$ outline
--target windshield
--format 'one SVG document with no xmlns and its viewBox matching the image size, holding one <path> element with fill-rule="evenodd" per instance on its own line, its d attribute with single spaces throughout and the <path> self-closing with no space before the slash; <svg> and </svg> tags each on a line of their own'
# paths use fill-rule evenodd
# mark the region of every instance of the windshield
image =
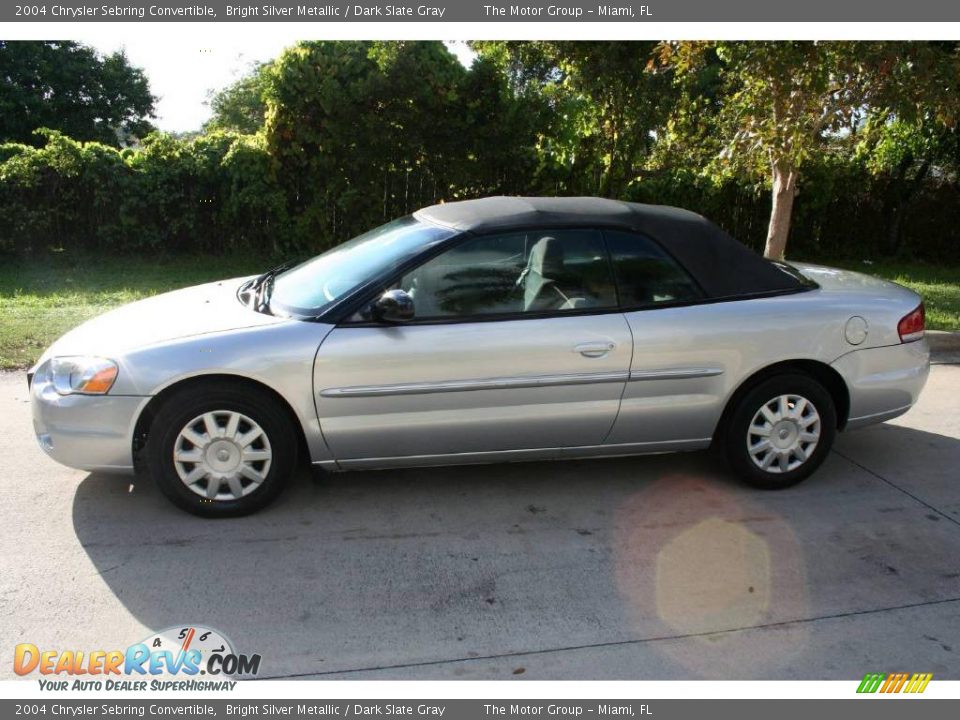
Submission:
<svg viewBox="0 0 960 720">
<path fill-rule="evenodd" d="M 283 315 L 316 316 L 339 298 L 402 263 L 432 245 L 452 236 L 452 230 L 422 223 L 409 216 L 383 225 L 280 274 L 275 279 L 269 304 L 270 309 L 274 314 Z"/>
</svg>

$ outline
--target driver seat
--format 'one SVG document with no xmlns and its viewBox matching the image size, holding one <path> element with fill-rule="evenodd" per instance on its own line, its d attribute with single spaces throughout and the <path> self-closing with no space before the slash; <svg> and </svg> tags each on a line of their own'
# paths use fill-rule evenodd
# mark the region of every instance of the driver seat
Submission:
<svg viewBox="0 0 960 720">
<path fill-rule="evenodd" d="M 575 300 L 571 300 L 556 283 L 565 275 L 564 253 L 562 245 L 559 240 L 551 236 L 546 236 L 539 239 L 531 250 L 527 264 L 522 276 L 524 296 L 524 312 L 556 309 L 567 307 L 575 307 Z"/>
</svg>

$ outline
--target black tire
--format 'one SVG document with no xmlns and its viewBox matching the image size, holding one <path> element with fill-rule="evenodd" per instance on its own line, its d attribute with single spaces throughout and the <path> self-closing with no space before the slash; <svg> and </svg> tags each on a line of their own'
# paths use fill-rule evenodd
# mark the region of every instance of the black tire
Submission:
<svg viewBox="0 0 960 720">
<path fill-rule="evenodd" d="M 800 482 L 810 475 L 822 464 L 830 450 L 836 435 L 837 423 L 836 409 L 830 393 L 815 379 L 803 373 L 785 373 L 763 380 L 746 392 L 733 408 L 723 435 L 723 449 L 731 468 L 749 485 L 762 489 L 773 490 L 787 488 Z M 795 396 L 806 400 L 820 420 L 815 421 L 808 405 L 803 410 L 804 416 L 800 421 L 787 419 L 772 425 L 768 419 L 753 426 L 754 419 L 765 405 L 774 402 L 782 396 Z M 769 441 L 772 469 L 763 469 L 759 464 L 767 460 L 768 454 L 764 449 L 757 450 L 755 456 L 748 448 L 748 437 L 754 448 L 762 448 L 763 434 L 753 434 L 753 430 L 767 430 L 768 426 L 772 433 Z M 792 436 L 793 432 L 801 432 L 803 423 L 813 423 L 806 429 L 812 429 L 816 424 L 819 435 L 815 445 L 802 440 L 802 435 Z M 797 437 L 799 448 L 791 450 L 793 437 Z M 787 407 L 794 412 L 800 403 L 795 401 Z M 785 450 L 773 442 L 789 444 Z M 780 465 L 783 454 L 787 456 L 784 467 Z"/>
<path fill-rule="evenodd" d="M 145 449 L 145 468 L 161 492 L 177 506 L 193 514 L 210 518 L 235 517 L 258 511 L 275 499 L 297 467 L 298 437 L 289 414 L 270 393 L 251 386 L 218 381 L 205 385 L 193 385 L 167 399 L 157 412 L 152 422 Z M 229 412 L 238 413 L 260 426 L 266 439 L 257 440 L 254 449 L 270 449 L 269 467 L 262 463 L 254 466 L 260 469 L 267 468 L 262 481 L 239 498 L 208 499 L 186 485 L 178 473 L 174 455 L 181 431 L 193 420 L 207 413 L 214 413 L 218 420 L 229 417 Z M 181 469 L 190 469 L 197 466 L 180 463 Z M 250 487 L 250 479 L 244 478 L 239 481 Z M 248 427 L 242 420 L 241 431 Z"/>
</svg>

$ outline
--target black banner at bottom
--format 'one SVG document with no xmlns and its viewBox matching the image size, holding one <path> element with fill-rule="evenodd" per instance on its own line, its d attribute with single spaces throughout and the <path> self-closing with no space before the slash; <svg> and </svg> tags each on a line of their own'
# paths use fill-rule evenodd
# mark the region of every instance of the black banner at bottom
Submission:
<svg viewBox="0 0 960 720">
<path fill-rule="evenodd" d="M 676 699 L 589 701 L 571 700 L 407 700 L 192 700 L 160 699 L 136 700 L 107 699 L 71 700 L 0 700 L 0 718 L 109 718 L 118 720 L 153 717 L 201 718 L 418 718 L 442 718 L 446 720 L 472 720 L 545 718 L 549 720 L 576 718 L 656 718 L 660 720 L 685 720 L 689 718 L 717 720 L 770 720 L 810 720 L 820 717 L 842 717 L 846 720 L 899 720 L 907 715 L 912 720 L 954 720 L 960 716 L 960 700 L 896 696 L 870 696 L 839 700 L 766 699 L 680 700 Z"/>
</svg>

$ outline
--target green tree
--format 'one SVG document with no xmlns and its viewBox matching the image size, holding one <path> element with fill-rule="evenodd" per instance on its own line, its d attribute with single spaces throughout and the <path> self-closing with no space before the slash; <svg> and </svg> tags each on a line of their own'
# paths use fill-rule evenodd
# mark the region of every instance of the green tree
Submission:
<svg viewBox="0 0 960 720">
<path fill-rule="evenodd" d="M 855 159 L 862 161 L 875 180 L 882 203 L 882 213 L 886 232 L 880 247 L 884 253 L 894 255 L 903 253 L 904 221 L 914 200 L 931 184 L 957 183 L 960 170 L 960 128 L 957 121 L 960 108 L 960 42 L 904 43 L 903 53 L 908 61 L 899 66 L 905 77 L 887 87 L 863 124 L 852 137 Z"/>
<path fill-rule="evenodd" d="M 635 180 L 653 149 L 657 132 L 667 120 L 675 95 L 668 72 L 653 62 L 654 42 L 548 41 L 479 41 L 470 44 L 480 55 L 501 67 L 518 91 L 527 97 L 542 96 L 554 111 L 554 125 L 543 134 L 540 146 L 547 162 L 567 171 L 564 190 L 615 197 L 622 196 L 629 184 Z"/>
<path fill-rule="evenodd" d="M 143 71 L 130 65 L 123 51 L 102 57 L 93 49 L 72 41 L 0 41 L 0 140 L 40 145 L 44 141 L 33 133 L 39 128 L 51 128 L 78 140 L 101 142 L 115 146 L 123 145 L 132 137 L 140 138 L 152 129 L 148 118 L 153 117 L 155 100 Z"/>
<path fill-rule="evenodd" d="M 532 93 L 518 94 L 495 63 L 484 57 L 477 57 L 467 73 L 462 77 L 458 90 L 459 95 L 453 116 L 447 121 L 456 123 L 460 146 L 456 154 L 459 165 L 455 170 L 455 196 L 472 197 L 494 194 L 527 194 L 544 191 L 541 187 L 539 148 L 551 123 L 550 109 L 540 94 Z"/>
<path fill-rule="evenodd" d="M 457 94 L 466 71 L 441 42 L 305 42 L 285 51 L 266 73 L 266 134 L 269 150 L 276 162 L 277 174 L 286 189 L 291 215 L 297 218 L 297 235 L 308 246 L 322 246 L 356 233 L 378 222 L 455 193 L 454 176 L 465 148 Z"/>
<path fill-rule="evenodd" d="M 203 126 L 205 131 L 220 130 L 234 131 L 246 134 L 253 134 L 264 126 L 266 111 L 266 103 L 263 96 L 265 77 L 270 68 L 271 63 L 257 63 L 251 71 L 229 86 L 210 95 L 209 102 L 213 117 Z"/>
<path fill-rule="evenodd" d="M 956 183 L 960 161 L 960 131 L 955 127 L 946 127 L 929 119 L 912 122 L 899 118 L 887 118 L 873 115 L 857 135 L 853 153 L 855 160 L 861 161 L 874 180 L 874 190 L 880 203 L 885 230 L 879 249 L 889 256 L 903 253 L 904 223 L 914 199 L 926 188 L 935 183 Z"/>
<path fill-rule="evenodd" d="M 950 52 L 936 50 L 926 43 L 890 42 L 833 42 L 773 41 L 769 42 L 684 42 L 661 45 L 661 58 L 675 71 L 679 84 L 702 88 L 705 72 L 713 79 L 708 85 L 718 91 L 712 103 L 693 100 L 679 104 L 683 113 L 698 107 L 708 110 L 709 127 L 720 140 L 722 149 L 710 170 L 721 175 L 730 171 L 769 179 L 772 190 L 772 204 L 764 254 L 772 258 L 784 257 L 794 203 L 803 167 L 824 152 L 827 145 L 853 130 L 866 113 L 876 110 L 885 117 L 930 103 L 941 108 L 941 117 L 946 118 L 947 99 L 943 83 L 956 95 L 956 64 L 951 78 Z M 702 117 L 698 123 L 674 123 L 673 128 L 705 127 Z M 916 77 L 920 65 L 936 72 L 923 79 Z"/>
</svg>

